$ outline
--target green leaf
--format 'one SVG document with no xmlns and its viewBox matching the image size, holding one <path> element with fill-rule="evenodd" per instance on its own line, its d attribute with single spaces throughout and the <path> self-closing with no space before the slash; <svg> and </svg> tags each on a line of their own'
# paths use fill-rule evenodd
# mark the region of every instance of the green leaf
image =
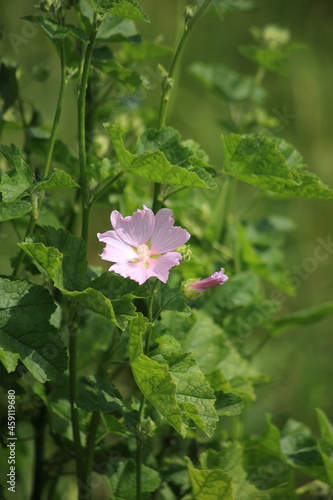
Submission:
<svg viewBox="0 0 333 500">
<path fill-rule="evenodd" d="M 131 19 L 140 20 L 146 22 L 150 22 L 149 16 L 144 12 L 138 3 L 133 0 L 87 0 L 88 3 L 93 7 L 96 12 L 103 14 L 110 13 L 115 16 L 127 19 Z"/>
<path fill-rule="evenodd" d="M 78 38 L 82 41 L 86 43 L 90 40 L 89 39 L 84 32 L 84 31 L 72 25 L 60 24 L 50 18 L 46 16 L 24 16 L 22 19 L 36 24 L 42 28 L 48 37 L 53 43 L 57 43 L 64 39 L 68 34 L 71 34 Z"/>
<path fill-rule="evenodd" d="M 0 360 L 3 365 L 6 369 L 8 373 L 15 371 L 16 368 L 19 360 L 19 354 L 6 351 L 2 348 L 0 346 Z"/>
<path fill-rule="evenodd" d="M 2 194 L 2 200 L 5 202 L 10 202 L 19 199 L 28 194 L 33 183 L 33 175 L 31 170 L 27 163 L 23 160 L 21 148 L 13 144 L 9 145 L 11 146 L 0 145 L 0 151 L 5 157 L 7 161 L 15 170 L 3 173 L 0 184 L 0 190 Z"/>
<path fill-rule="evenodd" d="M 137 31 L 135 24 L 132 20 L 126 19 L 119 17 L 114 16 L 110 14 L 106 14 L 98 30 L 97 38 L 109 42 L 130 42 L 136 44 L 141 42 L 141 38 Z"/>
<path fill-rule="evenodd" d="M 301 156 L 294 148 L 283 140 L 270 138 L 262 136 L 252 137 L 245 137 L 235 134 L 231 134 L 222 138 L 225 161 L 224 172 L 243 181 L 261 188 L 284 196 L 314 199 L 333 199 L 333 191 L 323 183 L 316 176 L 305 169 Z"/>
<path fill-rule="evenodd" d="M 230 276 L 226 287 L 222 286 L 218 287 L 214 291 L 214 295 L 211 300 L 214 304 L 218 305 L 220 309 L 224 309 L 231 310 L 238 307 L 244 307 L 249 305 L 257 299 L 261 298 L 261 289 L 260 280 L 255 273 L 248 271 L 247 272 L 243 272 L 233 276 Z"/>
<path fill-rule="evenodd" d="M 137 411 L 126 407 L 122 401 L 122 397 L 117 388 L 113 385 L 100 378 L 90 377 L 90 383 L 86 385 L 85 389 L 81 391 L 75 401 L 77 407 L 82 408 L 91 412 L 96 411 L 110 413 L 115 412 L 120 412 L 127 422 L 129 426 L 133 429 L 137 426 L 139 419 Z"/>
<path fill-rule="evenodd" d="M 136 382 L 142 393 L 149 401 L 183 437 L 185 436 L 186 426 L 183 421 L 181 408 L 178 406 L 176 396 L 176 385 L 169 371 L 167 364 L 162 365 L 143 354 L 142 337 L 145 333 L 148 325 L 148 320 L 140 312 L 137 318 L 133 319 L 130 326 L 129 351 L 131 368 Z"/>
<path fill-rule="evenodd" d="M 191 353 L 180 353 L 171 347 L 164 345 L 160 345 L 151 355 L 151 359 L 161 364 L 167 364 L 172 378 L 176 385 L 176 395 L 177 403 L 184 408 L 187 414 L 199 428 L 210 436 L 212 436 L 214 432 L 218 418 L 214 406 L 215 399 L 214 393 L 197 364 L 195 359 Z"/>
<path fill-rule="evenodd" d="M 136 90 L 142 86 L 143 82 L 139 73 L 131 69 L 127 68 L 123 66 L 118 62 L 113 59 L 109 60 L 92 60 L 92 65 L 97 68 L 104 73 L 109 75 L 130 90 Z"/>
<path fill-rule="evenodd" d="M 22 243 L 21 248 L 29 255 L 39 263 L 46 273 L 54 282 L 57 288 L 73 291 L 82 290 L 86 284 L 87 263 L 86 260 L 86 246 L 84 240 L 62 229 L 58 229 L 48 226 L 45 230 L 45 234 L 34 237 L 34 243 Z"/>
<path fill-rule="evenodd" d="M 2 349 L 6 352 L 18 354 L 22 362 L 38 381 L 54 380 L 66 370 L 67 366 L 66 350 L 54 327 L 50 325 L 49 319 L 56 307 L 48 291 L 40 286 L 23 281 L 10 281 L 6 279 L 0 279 L 0 340 Z"/>
<path fill-rule="evenodd" d="M 231 477 L 231 482 L 235 499 L 240 498 L 247 500 L 269 499 L 270 497 L 263 491 L 259 490 L 247 480 L 247 474 L 243 467 L 243 450 L 242 445 L 236 441 L 224 447 L 223 451 L 218 452 L 214 450 L 209 450 L 201 455 L 200 458 L 201 465 L 203 469 L 219 469 Z"/>
<path fill-rule="evenodd" d="M 128 459 L 120 463 L 116 472 L 111 475 L 110 483 L 114 498 L 121 500 L 136 500 L 136 462 L 132 459 Z M 141 490 L 143 500 L 149 498 L 146 494 L 156 490 L 160 484 L 160 478 L 158 473 L 152 469 L 141 464 L 142 484 Z"/>
<path fill-rule="evenodd" d="M 39 182 L 34 185 L 34 189 L 41 190 L 49 189 L 54 188 L 79 188 L 80 186 L 73 180 L 71 176 L 64 171 L 58 169 L 54 169 L 50 175 L 44 180 Z"/>
<path fill-rule="evenodd" d="M 231 477 L 227 474 L 220 470 L 200 470 L 188 467 L 192 488 L 192 494 L 191 498 L 194 500 L 235 500 L 231 483 Z"/>
<path fill-rule="evenodd" d="M 2 222 L 13 219 L 21 217 L 31 211 L 31 204 L 26 201 L 13 201 L 11 202 L 0 202 L 0 222 Z"/>
<path fill-rule="evenodd" d="M 151 141 L 151 146 L 153 150 L 137 155 L 132 154 L 124 148 L 123 139 L 126 131 L 120 127 L 109 124 L 103 124 L 110 134 L 117 156 L 125 171 L 140 177 L 154 182 L 192 187 L 199 187 L 213 189 L 216 185 L 209 174 L 206 169 L 207 165 L 188 148 L 180 145 L 178 133 L 169 128 L 165 128 L 161 132 L 149 131 L 145 133 L 145 138 L 139 141 L 139 149 L 146 151 L 149 146 L 146 139 L 149 141 L 150 134 L 154 134 L 154 138 Z M 177 160 L 179 166 L 169 162 L 172 157 Z M 159 144 L 165 152 L 157 149 Z"/>
<path fill-rule="evenodd" d="M 271 335 L 275 337 L 280 335 L 286 330 L 292 328 L 296 328 L 302 325 L 312 324 L 320 320 L 333 313 L 333 302 L 331 301 L 315 307 L 310 309 L 299 311 L 289 315 L 277 318 L 273 318 L 266 322 L 264 326 L 268 329 Z"/>
<path fill-rule="evenodd" d="M 243 398 L 233 393 L 224 393 L 223 391 L 219 391 L 215 393 L 216 401 L 215 405 L 216 411 L 219 416 L 233 416 L 241 414 L 244 408 L 244 403 Z"/>
<path fill-rule="evenodd" d="M 331 423 L 328 419 L 326 415 L 322 410 L 316 408 L 317 417 L 320 428 L 322 438 L 317 441 L 317 445 L 322 458 L 325 465 L 326 472 L 328 477 L 330 486 L 333 487 L 333 427 Z"/>
<path fill-rule="evenodd" d="M 306 474 L 316 479 L 326 482 L 328 482 L 324 463 L 321 455 L 318 450 L 316 441 L 313 437 L 310 429 L 302 423 L 294 420 L 288 420 L 281 433 L 282 437 L 280 442 L 281 446 L 281 450 L 285 458 L 290 465 L 301 470 Z"/>
<path fill-rule="evenodd" d="M 47 246 L 42 243 L 32 243 L 24 242 L 19 245 L 25 253 L 31 257 L 40 271 L 45 274 L 53 281 L 55 286 L 61 291 L 63 295 L 80 304 L 84 307 L 103 316 L 123 330 L 126 325 L 128 320 L 132 319 L 136 314 L 135 308 L 130 299 L 126 297 L 118 301 L 114 307 L 110 299 L 100 291 L 90 286 L 82 290 L 86 283 L 86 278 L 87 266 L 85 258 L 85 245 L 83 240 L 61 229 L 57 229 L 48 227 L 49 236 L 43 239 L 49 244 L 52 243 L 58 247 Z"/>
<path fill-rule="evenodd" d="M 259 65 L 261 67 L 267 70 L 280 74 L 288 74 L 288 68 L 285 61 L 286 54 L 279 50 L 272 50 L 258 47 L 254 46 L 246 46 L 238 48 L 243 56 Z"/>
<path fill-rule="evenodd" d="M 254 399 L 253 384 L 264 380 L 263 376 L 256 371 L 247 360 L 241 357 L 237 349 L 232 345 L 222 329 L 212 321 L 210 317 L 203 312 L 193 311 L 195 322 L 186 335 L 186 339 L 183 345 L 183 349 L 193 353 L 197 362 L 203 373 L 208 374 L 209 381 L 216 384 L 211 386 L 216 390 L 222 390 L 227 393 L 231 392 L 243 398 Z"/>
<path fill-rule="evenodd" d="M 211 64 L 207 63 L 196 62 L 190 65 L 189 70 L 190 74 L 198 80 L 208 89 L 215 92 L 224 99 L 231 102 L 251 101 L 260 102 L 265 98 L 265 90 L 261 87 L 255 84 L 254 78 L 248 76 L 244 76 L 238 73 L 224 65 Z"/>
</svg>

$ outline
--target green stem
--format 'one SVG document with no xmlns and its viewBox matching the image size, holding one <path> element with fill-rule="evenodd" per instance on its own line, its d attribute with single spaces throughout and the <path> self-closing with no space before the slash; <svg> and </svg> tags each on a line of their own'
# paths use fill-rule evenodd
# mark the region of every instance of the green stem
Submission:
<svg viewBox="0 0 333 500">
<path fill-rule="evenodd" d="M 109 192 L 111 185 L 119 179 L 124 173 L 125 172 L 121 171 L 109 180 L 105 185 L 105 186 L 95 193 L 90 203 L 90 207 L 91 206 L 99 199 Z"/>
<path fill-rule="evenodd" d="M 59 93 L 56 110 L 53 122 L 50 138 L 47 154 L 44 165 L 43 169 L 42 178 L 43 180 L 48 176 L 50 168 L 57 132 L 62 110 L 67 82 L 66 69 L 66 58 L 64 41 L 61 41 L 59 47 L 60 53 L 61 75 L 61 80 Z M 39 200 L 39 207 L 41 206 L 43 198 L 43 191 Z"/>
<path fill-rule="evenodd" d="M 162 91 L 159 111 L 158 122 L 158 130 L 160 130 L 165 124 L 168 104 L 169 100 L 170 86 L 170 79 L 173 79 L 179 62 L 183 53 L 184 49 L 191 34 L 193 30 L 197 23 L 204 13 L 205 11 L 212 2 L 212 0 L 205 0 L 202 5 L 190 21 L 186 25 L 181 39 L 173 58 L 167 77 L 164 81 L 162 85 Z"/>
<path fill-rule="evenodd" d="M 221 222 L 218 241 L 223 244 L 227 233 L 227 229 L 228 217 L 232 209 L 233 205 L 234 198 L 236 185 L 236 181 L 233 177 L 228 177 L 225 182 L 222 191 L 221 195 L 223 198 L 221 218 Z"/>
<path fill-rule="evenodd" d="M 76 332 L 70 331 L 69 336 L 69 395 L 71 407 L 71 414 L 73 437 L 75 454 L 76 472 L 78 482 L 79 496 L 80 500 L 82 496 L 80 491 L 83 484 L 82 477 L 83 477 L 82 456 L 82 450 L 79 426 L 79 418 L 78 409 L 74 406 L 75 400 L 77 397 L 77 337 Z"/>
<path fill-rule="evenodd" d="M 86 95 L 89 72 L 90 63 L 95 40 L 97 33 L 97 14 L 95 13 L 89 42 L 86 51 L 83 66 L 80 84 L 78 102 L 78 137 L 79 149 L 80 171 L 81 200 L 82 202 L 82 236 L 86 242 L 87 241 L 89 228 L 89 216 L 90 212 L 89 197 L 89 189 L 86 162 L 86 136 L 85 132 L 86 100 Z"/>
<path fill-rule="evenodd" d="M 84 476 L 85 482 L 88 486 L 88 490 L 86 494 L 86 500 L 91 500 L 92 494 L 90 484 L 90 478 L 92 471 L 93 461 L 95 449 L 95 445 L 96 435 L 99 423 L 100 416 L 100 412 L 94 411 L 92 415 L 89 427 L 86 448 L 86 459 L 84 471 Z"/>
<path fill-rule="evenodd" d="M 136 440 L 137 444 L 136 451 L 136 500 L 141 500 L 141 472 L 142 452 L 143 444 L 141 434 L 141 424 L 144 413 L 145 402 L 146 398 L 142 393 L 140 402 L 139 413 L 139 422 L 137 432 Z M 148 304 L 148 318 L 151 324 L 150 324 L 146 333 L 145 343 L 144 348 L 144 354 L 147 355 L 149 350 L 149 345 L 151 333 L 153 325 L 153 311 L 154 293 L 158 282 L 157 278 L 151 290 L 151 293 Z"/>
<path fill-rule="evenodd" d="M 42 180 L 43 180 L 48 176 L 53 153 L 56 136 L 62 110 L 67 82 L 66 75 L 66 60 L 64 42 L 60 41 L 60 53 L 61 75 L 61 81 L 57 104 L 56 110 L 53 122 L 46 158 L 43 169 Z M 44 191 L 41 191 L 37 205 L 33 209 L 31 213 L 29 222 L 24 239 L 28 237 L 33 233 L 36 223 L 38 217 L 38 213 L 41 207 L 44 195 Z M 20 250 L 16 264 L 13 270 L 12 276 L 16 277 L 22 262 L 24 254 L 23 250 Z M 23 111 L 21 108 L 22 120 L 24 120 Z M 34 201 L 32 197 L 35 195 L 31 195 L 32 202 Z"/>
<path fill-rule="evenodd" d="M 172 60 L 169 71 L 162 83 L 162 87 L 160 104 L 158 118 L 158 131 L 160 131 L 165 125 L 170 93 L 172 86 L 172 82 L 182 55 L 188 40 L 195 26 L 209 5 L 214 0 L 205 0 L 191 20 L 185 24 L 185 28 L 181 39 Z M 161 185 L 155 182 L 154 187 L 152 208 L 155 213 L 160 207 L 161 203 L 159 199 L 161 189 Z"/>
</svg>

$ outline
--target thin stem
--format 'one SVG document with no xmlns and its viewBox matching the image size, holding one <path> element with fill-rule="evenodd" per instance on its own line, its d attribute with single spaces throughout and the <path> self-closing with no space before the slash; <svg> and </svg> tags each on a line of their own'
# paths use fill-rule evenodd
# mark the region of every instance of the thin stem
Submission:
<svg viewBox="0 0 333 500">
<path fill-rule="evenodd" d="M 167 112 L 167 111 L 172 83 L 174 77 L 180 60 L 188 40 L 195 26 L 207 8 L 212 2 L 212 0 L 205 0 L 192 19 L 185 24 L 185 28 L 181 39 L 172 60 L 169 71 L 162 83 L 162 87 L 160 104 L 158 118 L 158 124 L 157 128 L 159 132 L 165 125 Z M 159 209 L 161 204 L 159 200 L 161 185 L 155 182 L 154 187 L 152 208 L 155 213 Z"/>
<path fill-rule="evenodd" d="M 90 207 L 91 206 L 95 203 L 102 197 L 109 192 L 111 185 L 119 179 L 124 173 L 125 172 L 121 171 L 109 180 L 105 185 L 105 186 L 95 193 L 90 203 Z"/>
<path fill-rule="evenodd" d="M 82 484 L 82 480 L 81 480 L 83 472 L 82 461 L 82 450 L 79 426 L 79 417 L 78 410 L 74 405 L 77 394 L 77 337 L 76 332 L 70 331 L 69 338 L 69 395 L 71 407 L 71 414 L 73 437 L 75 453 L 76 468 L 76 472 L 78 483 L 79 495 L 79 499 L 81 498 L 80 491 Z"/>
<path fill-rule="evenodd" d="M 169 100 L 170 86 L 170 82 L 174 77 L 178 64 L 179 63 L 185 47 L 190 36 L 194 28 L 199 20 L 202 16 L 212 0 L 205 0 L 201 6 L 193 17 L 189 22 L 185 24 L 185 28 L 181 39 L 173 58 L 167 77 L 164 81 L 162 85 L 162 91 L 159 111 L 158 122 L 158 130 L 160 130 L 165 124 L 168 104 Z"/>
<path fill-rule="evenodd" d="M 80 171 L 81 198 L 82 204 L 82 236 L 87 242 L 89 226 L 89 215 L 90 211 L 89 200 L 89 189 L 86 162 L 86 136 L 85 132 L 86 100 L 86 95 L 89 72 L 91 57 L 97 32 L 97 16 L 95 12 L 89 43 L 86 50 L 81 77 L 78 102 L 78 137 L 79 149 Z"/>
<path fill-rule="evenodd" d="M 166 194 L 163 198 L 163 202 L 164 204 L 165 200 L 169 198 L 175 194 L 188 188 L 187 186 L 183 186 L 181 187 L 176 189 Z"/>
<path fill-rule="evenodd" d="M 48 176 L 53 153 L 56 136 L 62 110 L 67 82 L 66 75 L 66 61 L 64 41 L 60 41 L 60 54 L 61 76 L 61 81 L 57 104 L 50 137 L 47 154 L 43 169 L 42 180 L 43 180 Z M 38 217 L 38 213 L 41 207 L 44 195 L 44 191 L 41 191 L 36 205 L 34 208 L 34 194 L 31 195 L 31 199 L 33 206 L 33 210 L 31 211 L 29 223 L 25 235 L 24 240 L 33 233 L 36 223 Z M 16 277 L 22 262 L 24 254 L 23 250 L 20 250 L 15 266 L 13 270 L 12 276 Z M 24 121 L 23 107 L 22 109 L 22 103 L 20 107 L 23 122 L 25 129 L 27 125 Z"/>
<path fill-rule="evenodd" d="M 48 176 L 50 168 L 57 132 L 62 110 L 67 82 L 66 69 L 66 58 L 64 41 L 61 41 L 59 47 L 60 53 L 61 75 L 61 80 L 59 93 L 56 110 L 53 122 L 49 143 L 48 149 L 43 169 L 42 178 L 43 180 Z M 39 206 L 40 208 L 43 198 L 43 194 L 41 194 L 39 202 Z"/>
<path fill-rule="evenodd" d="M 45 406 L 43 405 L 40 410 L 38 417 L 34 420 L 35 434 L 35 438 L 34 442 L 35 446 L 34 465 L 34 477 L 32 497 L 35 500 L 40 500 L 42 496 L 45 479 L 42 472 L 43 468 L 44 443 L 45 439 L 45 428 L 47 421 L 47 411 Z"/>
<path fill-rule="evenodd" d="M 86 500 L 90 500 L 92 498 L 92 494 L 90 484 L 90 476 L 92 472 L 93 461 L 95 449 L 95 445 L 96 435 L 99 423 L 100 416 L 100 412 L 94 411 L 92 415 L 89 427 L 86 449 L 86 460 L 84 474 L 85 481 L 88 487 L 88 491 L 86 493 Z"/>
<path fill-rule="evenodd" d="M 137 430 L 136 440 L 137 444 L 136 451 L 136 500 L 141 500 L 141 472 L 142 452 L 143 444 L 141 434 L 141 424 L 144 414 L 145 401 L 146 399 L 142 393 L 140 402 L 139 413 L 139 422 Z M 151 293 L 148 304 L 148 318 L 151 324 L 148 327 L 146 334 L 144 350 L 144 354 L 147 355 L 149 348 L 150 337 L 153 325 L 153 309 L 154 295 L 158 280 L 156 279 L 154 284 L 151 290 Z"/>
<path fill-rule="evenodd" d="M 218 241 L 223 245 L 226 235 L 227 231 L 227 227 L 228 217 L 232 209 L 235 191 L 235 179 L 228 176 L 221 191 L 222 205 L 221 212 L 220 217 L 221 215 L 221 221 L 219 231 L 218 233 L 219 235 Z M 220 206 L 220 203 L 217 204 Z"/>
</svg>

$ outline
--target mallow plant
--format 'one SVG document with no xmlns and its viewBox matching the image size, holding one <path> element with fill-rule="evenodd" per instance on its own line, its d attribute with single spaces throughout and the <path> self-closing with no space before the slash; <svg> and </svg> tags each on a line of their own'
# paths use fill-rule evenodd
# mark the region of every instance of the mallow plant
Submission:
<svg viewBox="0 0 333 500">
<path fill-rule="evenodd" d="M 167 124 L 168 107 L 187 42 L 209 13 L 219 23 L 253 6 L 251 1 L 202 0 L 185 7 L 182 32 L 176 50 L 141 37 L 138 28 L 151 19 L 135 0 L 41 0 L 33 13 L 27 11 L 22 21 L 37 33 L 43 32 L 58 56 L 60 76 L 58 95 L 48 95 L 54 109 L 53 123 L 44 123 L 38 102 L 27 101 L 22 90 L 22 73 L 13 60 L 2 60 L 0 70 L 2 156 L 0 221 L 16 235 L 16 253 L 3 252 L 10 261 L 12 274 L 0 274 L 0 344 L 2 407 L 2 498 L 78 500 L 100 499 L 135 500 L 234 500 L 331 498 L 333 483 L 333 428 L 324 412 L 317 410 L 320 433 L 316 438 L 305 424 L 291 419 L 279 430 L 272 414 L 258 436 L 245 433 L 246 411 L 256 398 L 256 388 L 270 379 L 258 370 L 255 356 L 267 341 L 295 325 L 311 323 L 333 312 L 333 303 L 315 304 L 312 310 L 282 316 L 279 297 L 296 291 L 283 267 L 283 234 L 294 226 L 288 218 L 268 213 L 255 220 L 246 217 L 254 197 L 332 199 L 333 193 L 305 164 L 300 153 L 280 137 L 273 136 L 277 121 L 265 109 L 266 90 L 262 87 L 266 73 L 285 73 L 287 55 L 297 48 L 286 29 L 272 25 L 253 29 L 254 44 L 239 49 L 253 64 L 254 76 L 244 75 L 221 63 L 193 62 L 187 71 L 225 103 L 230 113 L 221 120 L 221 160 L 213 166 L 202 146 Z M 76 129 L 77 143 L 60 141 L 58 131 L 63 115 L 64 97 L 74 91 L 77 110 L 72 126 Z M 241 215 L 235 209 L 236 184 L 250 184 Z M 159 106 L 152 109 L 145 98 L 158 81 L 161 89 Z M 47 85 L 48 69 L 41 65 L 30 69 L 38 85 Z M 14 52 L 26 50 L 19 36 L 10 33 Z M 99 206 L 110 215 L 110 225 L 101 218 Z M 154 81 L 148 79 L 146 67 L 153 69 Z M 20 147 L 6 139 L 16 137 Z M 253 325 L 252 316 L 261 318 Z"/>
</svg>

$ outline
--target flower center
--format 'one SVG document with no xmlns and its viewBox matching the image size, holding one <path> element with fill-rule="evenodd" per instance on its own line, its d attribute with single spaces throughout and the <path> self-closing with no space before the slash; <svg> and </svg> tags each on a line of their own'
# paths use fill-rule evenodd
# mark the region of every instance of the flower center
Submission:
<svg viewBox="0 0 333 500">
<path fill-rule="evenodd" d="M 150 257 L 150 252 L 151 254 L 149 247 L 145 244 L 140 244 L 136 250 L 137 256 L 138 254 L 138 260 L 144 262 L 142 263 L 146 264 Z"/>
</svg>

